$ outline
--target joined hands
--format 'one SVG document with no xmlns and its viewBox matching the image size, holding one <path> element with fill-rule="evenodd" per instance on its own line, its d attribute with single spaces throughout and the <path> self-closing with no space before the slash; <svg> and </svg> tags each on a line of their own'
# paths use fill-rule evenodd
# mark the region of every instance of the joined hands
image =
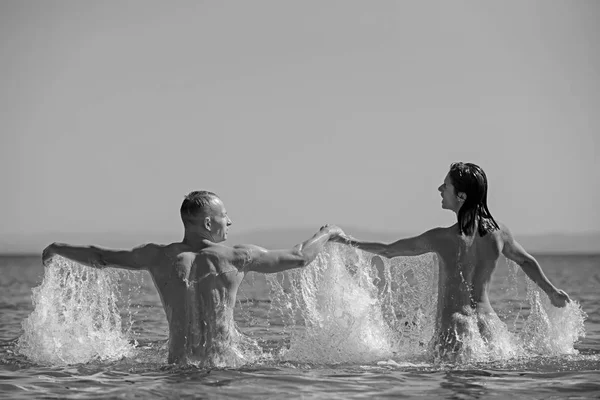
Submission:
<svg viewBox="0 0 600 400">
<path fill-rule="evenodd" d="M 326 224 L 320 229 L 323 231 L 327 231 L 330 236 L 329 241 L 330 241 L 342 244 L 350 245 L 352 238 L 345 233 L 339 226 Z"/>
</svg>

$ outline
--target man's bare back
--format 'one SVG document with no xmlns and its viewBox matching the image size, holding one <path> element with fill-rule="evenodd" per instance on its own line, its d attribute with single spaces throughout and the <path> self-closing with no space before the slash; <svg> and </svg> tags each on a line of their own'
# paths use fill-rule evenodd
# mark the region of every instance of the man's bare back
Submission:
<svg viewBox="0 0 600 400">
<path fill-rule="evenodd" d="M 227 354 L 235 349 L 235 336 L 237 332 L 232 318 L 238 289 L 244 276 L 244 272 L 239 270 L 228 261 L 232 258 L 227 254 L 227 247 L 208 242 L 204 249 L 194 249 L 182 243 L 174 243 L 167 246 L 156 246 L 156 255 L 152 263 L 147 268 L 160 295 L 169 325 L 169 363 L 192 363 L 200 365 L 207 361 L 211 364 L 235 364 L 236 353 Z M 222 358 L 224 362 L 219 362 L 214 358 Z"/>
<path fill-rule="evenodd" d="M 95 268 L 114 267 L 132 270 L 148 270 L 160 296 L 169 325 L 169 363 L 192 364 L 202 367 L 226 366 L 235 367 L 246 362 L 237 345 L 242 338 L 234 323 L 233 312 L 239 287 L 247 272 L 273 273 L 306 266 L 314 260 L 326 242 L 344 232 L 334 226 L 324 226 L 309 239 L 288 250 L 269 250 L 253 245 L 226 246 L 220 243 L 225 240 L 231 222 L 220 199 L 210 192 L 193 192 L 183 201 L 182 212 L 186 233 L 183 241 L 167 245 L 149 244 L 129 250 L 111 250 L 88 246 L 74 246 L 55 243 L 47 247 L 43 253 L 43 263 L 48 263 L 55 254 Z"/>
</svg>

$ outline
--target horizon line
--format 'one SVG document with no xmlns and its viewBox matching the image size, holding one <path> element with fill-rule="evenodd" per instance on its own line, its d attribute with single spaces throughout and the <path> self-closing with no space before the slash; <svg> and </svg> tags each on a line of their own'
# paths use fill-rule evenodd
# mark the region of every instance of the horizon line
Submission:
<svg viewBox="0 0 600 400">
<path fill-rule="evenodd" d="M 0 233 L 0 237 L 42 235 L 65 234 L 102 235 L 113 235 L 117 234 L 126 235 L 155 234 L 173 234 L 173 232 L 166 230 L 162 231 L 156 230 L 121 231 L 116 230 L 114 231 L 49 231 L 29 233 L 22 232 L 4 233 Z M 566 230 L 562 231 L 554 230 L 542 232 L 526 233 L 522 233 L 512 230 L 514 234 L 532 236 L 559 235 L 589 235 L 600 234 L 600 230 L 593 230 L 571 231 Z M 234 235 L 239 234 L 288 230 L 288 231 L 311 230 L 315 230 L 314 226 L 294 226 L 292 227 L 262 227 L 246 229 L 232 232 Z M 420 234 L 420 231 L 408 231 L 372 228 L 348 225 L 345 229 L 352 229 L 368 231 L 375 233 L 389 233 L 405 235 Z M 341 227 L 341 224 L 333 224 L 336 225 Z"/>
<path fill-rule="evenodd" d="M 579 251 L 581 252 L 573 251 L 570 252 L 566 251 L 550 251 L 547 250 L 543 251 L 531 251 L 531 254 L 535 256 L 576 256 L 580 257 L 591 256 L 600 256 L 600 250 L 596 251 Z M 36 253 L 26 252 L 0 252 L 0 257 L 13 257 L 17 258 L 34 257 L 41 257 L 41 252 Z M 405 257 L 411 257 L 410 255 Z"/>
</svg>

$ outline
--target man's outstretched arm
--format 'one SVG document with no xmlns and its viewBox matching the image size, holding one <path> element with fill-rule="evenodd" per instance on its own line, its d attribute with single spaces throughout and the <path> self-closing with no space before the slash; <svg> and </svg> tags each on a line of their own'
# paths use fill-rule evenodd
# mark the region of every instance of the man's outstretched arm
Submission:
<svg viewBox="0 0 600 400">
<path fill-rule="evenodd" d="M 252 245 L 239 245 L 234 247 L 234 259 L 233 264 L 241 270 L 265 273 L 274 273 L 296 268 L 304 267 L 311 263 L 323 249 L 324 245 L 331 239 L 344 232 L 336 226 L 324 226 L 309 239 L 288 250 L 268 250 L 258 246 Z"/>
<path fill-rule="evenodd" d="M 435 236 L 439 233 L 439 228 L 435 228 L 415 237 L 401 239 L 389 244 L 378 242 L 373 242 L 361 241 L 345 234 L 335 237 L 333 241 L 359 248 L 359 249 L 385 257 L 390 258 L 401 256 L 415 256 L 435 251 L 434 248 Z"/>
<path fill-rule="evenodd" d="M 539 286 L 549 297 L 553 305 L 557 307 L 563 307 L 571 300 L 566 292 L 555 287 L 545 275 L 536 259 L 524 250 L 524 248 L 516 241 L 507 227 L 501 224 L 502 239 L 504 243 L 502 253 L 509 259 L 517 263 L 529 278 Z"/>
<path fill-rule="evenodd" d="M 153 244 L 144 245 L 130 250 L 115 250 L 105 249 L 93 246 L 76 246 L 59 243 L 54 243 L 45 248 L 42 255 L 42 260 L 44 264 L 48 263 L 54 255 L 58 255 L 68 259 L 90 267 L 100 268 L 109 267 L 115 267 L 133 270 L 142 270 L 152 265 L 158 251 L 158 246 Z"/>
</svg>

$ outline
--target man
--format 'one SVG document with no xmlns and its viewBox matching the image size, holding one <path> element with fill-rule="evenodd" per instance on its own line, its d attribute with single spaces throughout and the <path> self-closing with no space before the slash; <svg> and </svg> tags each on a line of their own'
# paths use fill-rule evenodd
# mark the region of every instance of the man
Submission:
<svg viewBox="0 0 600 400">
<path fill-rule="evenodd" d="M 438 189 L 442 198 L 442 208 L 453 211 L 457 217 L 457 223 L 449 227 L 432 229 L 418 236 L 399 240 L 390 244 L 360 241 L 344 234 L 334 237 L 335 241 L 348 244 L 369 252 L 389 258 L 400 256 L 414 256 L 432 252 L 438 254 L 439 264 L 438 303 L 436 332 L 433 343 L 439 354 L 456 355 L 470 322 L 475 316 L 481 336 L 488 341 L 492 338 L 491 321 L 497 318 L 489 302 L 488 291 L 490 280 L 501 254 L 516 262 L 523 270 L 549 297 L 554 306 L 563 307 L 571 300 L 564 291 L 558 289 L 547 279 L 537 261 L 515 240 L 507 227 L 495 221 L 487 207 L 487 177 L 479 166 L 469 163 L 453 163 L 442 184 Z"/>
<path fill-rule="evenodd" d="M 126 251 L 104 249 L 92 246 L 84 247 L 53 243 L 43 251 L 43 261 L 46 265 L 55 254 L 94 268 L 114 267 L 135 270 L 148 270 L 159 293 L 169 323 L 169 345 L 168 362 L 182 364 L 192 363 L 204 367 L 240 365 L 243 361 L 236 351 L 237 333 L 233 318 L 233 311 L 239 286 L 247 272 L 273 273 L 306 266 L 314 260 L 327 241 L 343 233 L 337 226 L 324 226 L 308 240 L 288 250 L 269 250 L 253 245 L 226 246 L 220 243 L 226 240 L 231 221 L 222 201 L 216 194 L 206 191 L 194 191 L 185 197 L 180 210 L 185 232 L 183 241 L 166 245 L 148 244 Z"/>
</svg>

